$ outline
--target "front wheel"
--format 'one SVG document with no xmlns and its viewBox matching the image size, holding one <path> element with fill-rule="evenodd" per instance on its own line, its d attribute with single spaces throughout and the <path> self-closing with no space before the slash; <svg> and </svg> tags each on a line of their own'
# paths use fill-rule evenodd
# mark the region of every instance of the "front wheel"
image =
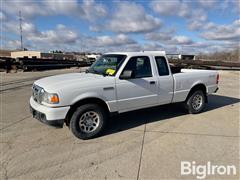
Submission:
<svg viewBox="0 0 240 180">
<path fill-rule="evenodd" d="M 76 110 L 73 115 L 70 122 L 70 128 L 72 132 L 77 138 L 84 139 L 89 139 L 98 136 L 103 130 L 106 123 L 106 117 L 107 119 L 106 113 L 103 108 L 96 104 L 85 104 L 76 109 Z"/>
<path fill-rule="evenodd" d="M 197 90 L 190 94 L 190 95 L 186 101 L 185 103 L 185 107 L 186 107 L 189 113 L 194 114 L 200 113 L 205 107 L 205 104 L 206 100 L 205 95 L 202 90 Z"/>
</svg>

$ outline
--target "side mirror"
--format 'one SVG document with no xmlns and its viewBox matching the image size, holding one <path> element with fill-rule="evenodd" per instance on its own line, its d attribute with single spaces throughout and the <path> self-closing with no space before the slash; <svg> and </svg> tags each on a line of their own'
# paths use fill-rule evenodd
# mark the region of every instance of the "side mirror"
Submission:
<svg viewBox="0 0 240 180">
<path fill-rule="evenodd" d="M 125 70 L 125 72 L 124 70 L 120 76 L 120 79 L 128 79 L 132 78 L 133 71 L 131 70 Z"/>
</svg>

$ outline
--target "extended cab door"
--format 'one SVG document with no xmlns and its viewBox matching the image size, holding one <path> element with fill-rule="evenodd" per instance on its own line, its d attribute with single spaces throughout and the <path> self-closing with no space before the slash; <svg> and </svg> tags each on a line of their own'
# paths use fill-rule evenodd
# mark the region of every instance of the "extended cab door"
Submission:
<svg viewBox="0 0 240 180">
<path fill-rule="evenodd" d="M 155 61 L 157 66 L 158 74 L 157 78 L 158 80 L 158 94 L 159 104 L 167 104 L 172 102 L 172 100 L 174 93 L 174 82 L 173 77 L 170 71 L 170 68 L 165 57 L 163 56 L 154 56 Z"/>
<path fill-rule="evenodd" d="M 135 56 L 130 58 L 125 66 L 122 71 L 121 74 L 126 70 L 128 70 L 132 71 L 132 76 L 127 79 L 123 79 L 122 80 L 121 75 L 116 79 L 117 99 L 118 108 L 119 112 L 122 112 L 152 106 L 158 104 L 158 92 L 157 79 L 155 75 L 153 73 L 154 65 L 149 56 Z"/>
</svg>

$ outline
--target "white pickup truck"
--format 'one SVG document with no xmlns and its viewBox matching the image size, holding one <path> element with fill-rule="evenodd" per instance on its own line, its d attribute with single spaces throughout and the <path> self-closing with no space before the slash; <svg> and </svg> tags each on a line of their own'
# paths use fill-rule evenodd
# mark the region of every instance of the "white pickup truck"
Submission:
<svg viewBox="0 0 240 180">
<path fill-rule="evenodd" d="M 172 73 L 164 51 L 151 51 L 147 52 L 123 52 L 107 53 L 103 55 L 84 73 L 74 73 L 52 76 L 35 81 L 32 88 L 33 93 L 30 99 L 30 109 L 33 117 L 49 125 L 63 127 L 64 123 L 69 126 L 73 134 L 80 139 L 88 139 L 98 136 L 103 130 L 108 118 L 112 114 L 125 112 L 155 106 L 172 103 L 183 102 L 188 112 L 193 114 L 201 112 L 207 102 L 207 95 L 216 92 L 218 88 L 219 75 L 216 71 L 204 70 L 182 69 L 178 72 Z"/>
</svg>

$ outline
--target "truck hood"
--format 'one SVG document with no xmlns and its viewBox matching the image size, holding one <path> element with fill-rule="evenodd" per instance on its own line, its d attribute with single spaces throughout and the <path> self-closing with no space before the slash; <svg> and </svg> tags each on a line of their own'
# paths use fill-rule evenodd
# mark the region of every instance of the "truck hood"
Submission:
<svg viewBox="0 0 240 180">
<path fill-rule="evenodd" d="M 85 87 L 92 86 L 96 85 L 95 81 L 97 81 L 99 84 L 100 80 L 104 80 L 100 82 L 103 83 L 106 80 L 104 79 L 114 78 L 107 76 L 105 77 L 101 75 L 89 73 L 68 73 L 70 74 L 65 74 L 52 76 L 40 79 L 34 82 L 34 84 L 43 88 L 47 91 L 52 92 L 52 91 L 55 92 L 58 90 L 62 89 L 67 86 L 69 87 L 74 86 L 80 86 Z"/>
</svg>

